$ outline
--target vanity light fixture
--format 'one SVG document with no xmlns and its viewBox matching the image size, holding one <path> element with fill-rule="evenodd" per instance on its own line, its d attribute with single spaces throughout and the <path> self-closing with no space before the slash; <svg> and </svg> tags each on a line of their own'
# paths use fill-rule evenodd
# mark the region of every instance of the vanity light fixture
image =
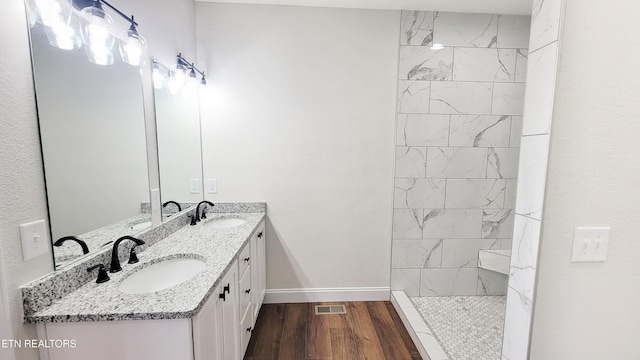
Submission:
<svg viewBox="0 0 640 360">
<path fill-rule="evenodd" d="M 206 78 L 205 73 L 197 68 L 194 63 L 187 60 L 179 53 L 177 56 L 176 64 L 172 66 L 169 70 L 167 82 L 167 87 L 170 93 L 175 95 L 180 91 L 186 94 L 195 92 L 199 86 L 201 87 L 206 86 Z M 198 81 L 198 75 L 202 78 Z"/>
<path fill-rule="evenodd" d="M 107 6 L 130 23 L 129 29 L 122 32 L 118 38 L 120 54 L 123 62 L 136 66 L 145 66 L 148 55 L 148 49 L 146 41 L 143 36 L 138 33 L 133 15 L 130 18 L 105 0 L 26 0 L 30 24 L 34 25 L 39 22 L 45 26 L 45 31 L 51 45 L 62 49 L 71 50 L 77 49 L 84 45 L 85 52 L 91 62 L 101 65 L 109 65 L 114 63 L 113 47 L 116 40 L 113 29 L 113 20 L 110 15 L 105 12 L 102 5 Z"/>
</svg>

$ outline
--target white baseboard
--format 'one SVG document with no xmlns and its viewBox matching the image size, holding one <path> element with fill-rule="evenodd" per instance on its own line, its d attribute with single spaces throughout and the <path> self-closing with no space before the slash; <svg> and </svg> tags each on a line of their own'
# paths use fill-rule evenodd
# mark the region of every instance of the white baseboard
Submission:
<svg viewBox="0 0 640 360">
<path fill-rule="evenodd" d="M 267 289 L 264 303 L 290 303 L 313 302 L 348 301 L 390 301 L 390 287 L 363 287 L 361 288 L 306 288 L 284 289 Z"/>
</svg>

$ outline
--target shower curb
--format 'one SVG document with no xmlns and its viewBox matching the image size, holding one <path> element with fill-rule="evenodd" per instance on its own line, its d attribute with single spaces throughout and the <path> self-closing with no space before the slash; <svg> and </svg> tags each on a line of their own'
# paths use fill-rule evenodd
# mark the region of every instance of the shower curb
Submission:
<svg viewBox="0 0 640 360">
<path fill-rule="evenodd" d="M 424 360 L 450 360 L 450 359 L 418 312 L 407 296 L 404 291 L 392 291 L 390 300 L 400 317 L 414 343 Z"/>
</svg>

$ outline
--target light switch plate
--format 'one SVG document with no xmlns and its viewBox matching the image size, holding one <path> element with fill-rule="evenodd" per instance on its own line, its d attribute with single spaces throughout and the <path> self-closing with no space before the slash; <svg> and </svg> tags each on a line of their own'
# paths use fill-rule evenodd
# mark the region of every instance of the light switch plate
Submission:
<svg viewBox="0 0 640 360">
<path fill-rule="evenodd" d="M 200 179 L 190 179 L 190 193 L 193 194 L 199 194 L 200 192 Z"/>
<path fill-rule="evenodd" d="M 19 226 L 20 230 L 23 255 L 23 260 L 26 261 L 47 253 L 49 248 L 49 242 L 47 233 L 45 220 L 40 220 L 24 224 Z"/>
<path fill-rule="evenodd" d="M 217 180 L 215 179 L 208 179 L 207 182 L 207 191 L 209 194 L 213 194 L 217 193 Z"/>
<path fill-rule="evenodd" d="M 608 227 L 576 227 L 574 236 L 573 247 L 571 262 L 603 262 L 606 260 L 608 251 L 610 228 Z"/>
</svg>

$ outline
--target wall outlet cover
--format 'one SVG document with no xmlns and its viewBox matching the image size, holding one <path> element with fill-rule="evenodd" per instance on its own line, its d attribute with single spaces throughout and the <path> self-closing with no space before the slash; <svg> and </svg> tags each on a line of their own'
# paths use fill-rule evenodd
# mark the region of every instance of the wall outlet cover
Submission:
<svg viewBox="0 0 640 360">
<path fill-rule="evenodd" d="M 23 260 L 26 261 L 45 254 L 48 253 L 49 246 L 49 242 L 45 220 L 40 220 L 24 224 L 19 226 L 20 230 L 23 254 Z"/>
</svg>

